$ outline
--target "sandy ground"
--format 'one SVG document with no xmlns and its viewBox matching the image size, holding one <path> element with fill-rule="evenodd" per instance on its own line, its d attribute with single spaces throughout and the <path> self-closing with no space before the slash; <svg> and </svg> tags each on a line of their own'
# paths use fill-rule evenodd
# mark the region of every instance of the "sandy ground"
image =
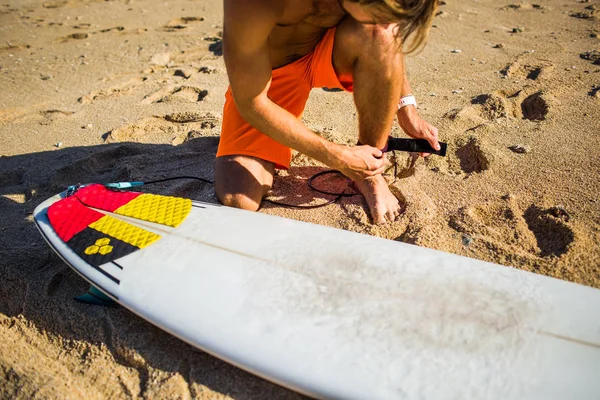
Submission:
<svg viewBox="0 0 600 400">
<path fill-rule="evenodd" d="M 212 178 L 227 78 L 221 54 L 222 6 L 218 0 L 95 0 L 1 1 L 0 6 L 0 199 L 0 398 L 228 398 L 251 399 L 302 397 L 246 373 L 185 344 L 121 308 L 102 308 L 75 303 L 72 298 L 86 290 L 87 284 L 50 251 L 33 225 L 31 213 L 37 204 L 73 183 L 135 179 L 145 180 L 185 174 Z M 265 204 L 261 212 L 337 227 L 464 255 L 600 288 L 600 60 L 600 3 L 564 0 L 541 0 L 536 4 L 486 0 L 460 2 L 448 0 L 440 9 L 426 50 L 407 59 L 408 74 L 422 115 L 439 128 L 441 139 L 450 145 L 449 156 L 414 160 L 407 154 L 397 154 L 398 176 L 389 175 L 390 185 L 404 205 L 404 214 L 393 224 L 372 227 L 361 197 L 348 198 L 335 205 L 308 211 Z M 308 126 L 333 141 L 350 144 L 356 141 L 356 116 L 350 94 L 314 90 L 303 118 Z M 297 203 L 319 203 L 328 199 L 306 188 L 306 179 L 324 167 L 302 155 L 296 155 L 291 169 L 276 177 L 272 198 Z M 151 190 L 214 202 L 214 191 L 209 185 L 180 181 Z M 323 186 L 334 187 L 339 181 L 322 181 Z M 393 134 L 403 136 L 397 126 Z"/>
</svg>

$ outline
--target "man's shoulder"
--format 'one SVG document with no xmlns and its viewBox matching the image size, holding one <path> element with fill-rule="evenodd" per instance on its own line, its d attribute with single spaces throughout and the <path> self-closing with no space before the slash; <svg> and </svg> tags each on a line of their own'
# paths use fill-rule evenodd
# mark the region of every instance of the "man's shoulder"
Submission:
<svg viewBox="0 0 600 400">
<path fill-rule="evenodd" d="M 225 9 L 225 13 L 240 15 L 244 15 L 246 18 L 251 19 L 262 14 L 280 17 L 284 14 L 290 0 L 242 0 L 244 1 L 236 0 L 224 0 Z"/>
<path fill-rule="evenodd" d="M 277 24 L 286 25 L 292 25 L 300 22 L 310 14 L 313 9 L 312 2 L 299 0 L 224 0 L 226 14 L 233 15 L 237 18 L 243 18 L 247 20 L 260 20 L 262 16 L 276 21 Z"/>
</svg>

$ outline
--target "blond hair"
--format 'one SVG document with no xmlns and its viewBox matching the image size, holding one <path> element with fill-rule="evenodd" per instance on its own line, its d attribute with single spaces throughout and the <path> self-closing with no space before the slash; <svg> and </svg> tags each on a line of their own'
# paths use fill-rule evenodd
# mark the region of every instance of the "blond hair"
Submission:
<svg viewBox="0 0 600 400">
<path fill-rule="evenodd" d="M 398 28 L 396 32 L 396 38 L 399 39 L 401 44 L 406 43 L 407 39 L 411 36 L 410 45 L 404 53 L 411 53 L 420 48 L 426 43 L 431 26 L 438 4 L 438 0 L 346 0 L 353 3 L 357 3 L 362 6 L 371 7 L 398 22 Z"/>
</svg>

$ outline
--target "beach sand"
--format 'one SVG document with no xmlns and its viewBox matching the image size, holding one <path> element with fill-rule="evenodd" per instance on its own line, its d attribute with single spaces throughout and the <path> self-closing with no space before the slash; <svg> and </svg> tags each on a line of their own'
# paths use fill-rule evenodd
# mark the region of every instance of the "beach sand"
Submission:
<svg viewBox="0 0 600 400">
<path fill-rule="evenodd" d="M 189 346 L 122 308 L 101 308 L 74 302 L 73 297 L 84 292 L 88 285 L 48 248 L 32 222 L 32 210 L 42 201 L 72 184 L 95 181 L 146 180 L 189 174 L 212 179 L 227 78 L 221 52 L 222 2 L 205 0 L 87 0 L 0 1 L 0 6 L 0 325 L 0 398 L 168 398 L 235 399 L 298 398 L 303 397 L 253 376 Z M 426 49 L 406 59 L 409 78 L 422 116 L 439 128 L 441 139 L 449 144 L 448 156 L 414 160 L 410 154 L 397 154 L 398 173 L 387 177 L 405 210 L 397 222 L 379 226 L 371 225 L 362 197 L 349 197 L 334 205 L 312 210 L 296 210 L 265 203 L 260 212 L 326 225 L 437 249 L 600 288 L 600 38 L 600 3 L 559 0 L 516 3 L 487 0 L 462 2 L 447 0 L 436 17 Z M 302 120 L 313 130 L 336 143 L 354 144 L 358 135 L 356 117 L 351 94 L 313 90 Z M 295 155 L 292 168 L 277 175 L 271 197 L 281 201 L 316 204 L 330 199 L 307 189 L 306 178 L 325 168 L 303 155 Z M 177 181 L 147 190 L 215 202 L 213 187 L 193 181 Z M 339 178 L 319 182 L 325 187 L 341 187 Z M 397 125 L 392 134 L 403 137 Z"/>
</svg>

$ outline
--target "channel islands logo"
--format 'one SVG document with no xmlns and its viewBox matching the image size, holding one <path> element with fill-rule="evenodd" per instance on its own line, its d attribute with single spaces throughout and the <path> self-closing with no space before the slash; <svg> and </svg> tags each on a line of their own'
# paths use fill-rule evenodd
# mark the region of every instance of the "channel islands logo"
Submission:
<svg viewBox="0 0 600 400">
<path fill-rule="evenodd" d="M 96 240 L 95 244 L 90 246 L 85 249 L 84 253 L 87 255 L 92 255 L 96 254 L 105 255 L 111 253 L 114 247 L 110 245 L 110 238 L 102 238 L 97 240 Z"/>
</svg>

